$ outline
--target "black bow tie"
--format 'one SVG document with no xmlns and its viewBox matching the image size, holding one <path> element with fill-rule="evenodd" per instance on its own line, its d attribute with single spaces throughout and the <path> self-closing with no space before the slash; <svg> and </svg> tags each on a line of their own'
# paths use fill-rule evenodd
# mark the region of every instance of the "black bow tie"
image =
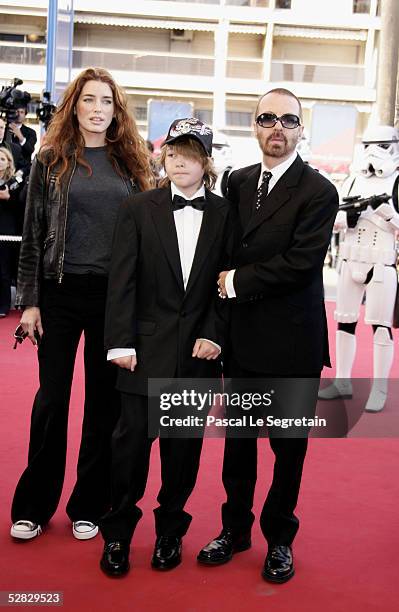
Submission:
<svg viewBox="0 0 399 612">
<path fill-rule="evenodd" d="M 197 210 L 204 211 L 206 201 L 204 196 L 198 197 L 191 200 L 187 200 L 181 196 L 174 194 L 172 204 L 173 211 L 181 210 L 186 206 L 190 206 Z"/>
</svg>

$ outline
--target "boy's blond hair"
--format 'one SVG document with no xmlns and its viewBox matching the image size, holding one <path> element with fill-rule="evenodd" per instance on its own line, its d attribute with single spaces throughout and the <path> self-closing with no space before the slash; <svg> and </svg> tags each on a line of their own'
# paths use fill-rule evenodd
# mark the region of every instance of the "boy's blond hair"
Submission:
<svg viewBox="0 0 399 612">
<path fill-rule="evenodd" d="M 199 161 L 202 165 L 204 172 L 203 180 L 206 188 L 212 190 L 215 185 L 217 177 L 212 158 L 208 157 L 202 145 L 194 138 L 182 136 L 176 142 L 162 146 L 160 155 L 158 161 L 165 170 L 165 161 L 168 148 L 171 148 L 175 152 L 191 159 Z M 170 184 L 170 179 L 166 175 L 159 183 L 159 187 L 168 187 Z"/>
</svg>

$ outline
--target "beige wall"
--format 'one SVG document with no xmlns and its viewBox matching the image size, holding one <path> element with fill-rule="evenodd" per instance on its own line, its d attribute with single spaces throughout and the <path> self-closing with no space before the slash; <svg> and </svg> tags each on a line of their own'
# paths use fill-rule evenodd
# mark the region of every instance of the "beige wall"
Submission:
<svg viewBox="0 0 399 612">
<path fill-rule="evenodd" d="M 264 37 L 260 35 L 230 33 L 228 40 L 228 57 L 262 58 L 264 42 Z"/>
<path fill-rule="evenodd" d="M 46 31 L 46 19 L 38 16 L 30 16 L 26 15 L 22 16 L 18 15 L 9 15 L 2 13 L 0 15 L 0 30 L 4 32 L 18 34 L 24 34 L 35 33 L 44 35 Z"/>
</svg>

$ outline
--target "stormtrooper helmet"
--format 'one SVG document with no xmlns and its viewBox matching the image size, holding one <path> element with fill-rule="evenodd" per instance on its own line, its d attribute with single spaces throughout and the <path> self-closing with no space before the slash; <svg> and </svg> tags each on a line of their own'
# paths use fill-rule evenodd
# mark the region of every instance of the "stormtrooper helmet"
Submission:
<svg viewBox="0 0 399 612">
<path fill-rule="evenodd" d="M 223 133 L 214 130 L 213 135 L 212 152 L 212 156 L 214 163 L 215 170 L 218 175 L 225 171 L 228 167 L 229 169 L 232 165 L 232 150 L 230 145 L 226 137 Z"/>
<path fill-rule="evenodd" d="M 371 127 L 366 130 L 362 139 L 363 149 L 362 159 L 360 160 L 359 169 L 362 174 L 367 177 L 375 176 L 381 178 L 387 177 L 393 174 L 399 167 L 399 132 L 395 127 L 383 125 Z"/>
</svg>

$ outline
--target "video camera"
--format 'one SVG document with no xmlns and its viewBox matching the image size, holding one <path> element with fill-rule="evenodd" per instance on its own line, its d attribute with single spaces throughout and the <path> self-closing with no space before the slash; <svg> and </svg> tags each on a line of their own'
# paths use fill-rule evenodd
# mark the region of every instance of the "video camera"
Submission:
<svg viewBox="0 0 399 612">
<path fill-rule="evenodd" d="M 41 100 L 38 107 L 36 111 L 36 116 L 44 125 L 45 130 L 47 130 L 50 121 L 54 114 L 56 110 L 56 106 L 51 103 L 51 92 L 47 91 L 43 91 Z"/>
<path fill-rule="evenodd" d="M 0 190 L 5 190 L 7 186 L 10 192 L 18 188 L 24 180 L 23 170 L 18 170 L 9 180 L 5 182 L 0 185 Z"/>
<path fill-rule="evenodd" d="M 31 100 L 31 96 L 28 92 L 17 89 L 18 86 L 23 84 L 22 80 L 18 78 L 14 78 L 11 85 L 3 86 L 0 92 L 0 112 L 4 113 L 6 116 L 7 123 L 11 123 L 17 119 L 17 109 L 28 104 Z"/>
</svg>

